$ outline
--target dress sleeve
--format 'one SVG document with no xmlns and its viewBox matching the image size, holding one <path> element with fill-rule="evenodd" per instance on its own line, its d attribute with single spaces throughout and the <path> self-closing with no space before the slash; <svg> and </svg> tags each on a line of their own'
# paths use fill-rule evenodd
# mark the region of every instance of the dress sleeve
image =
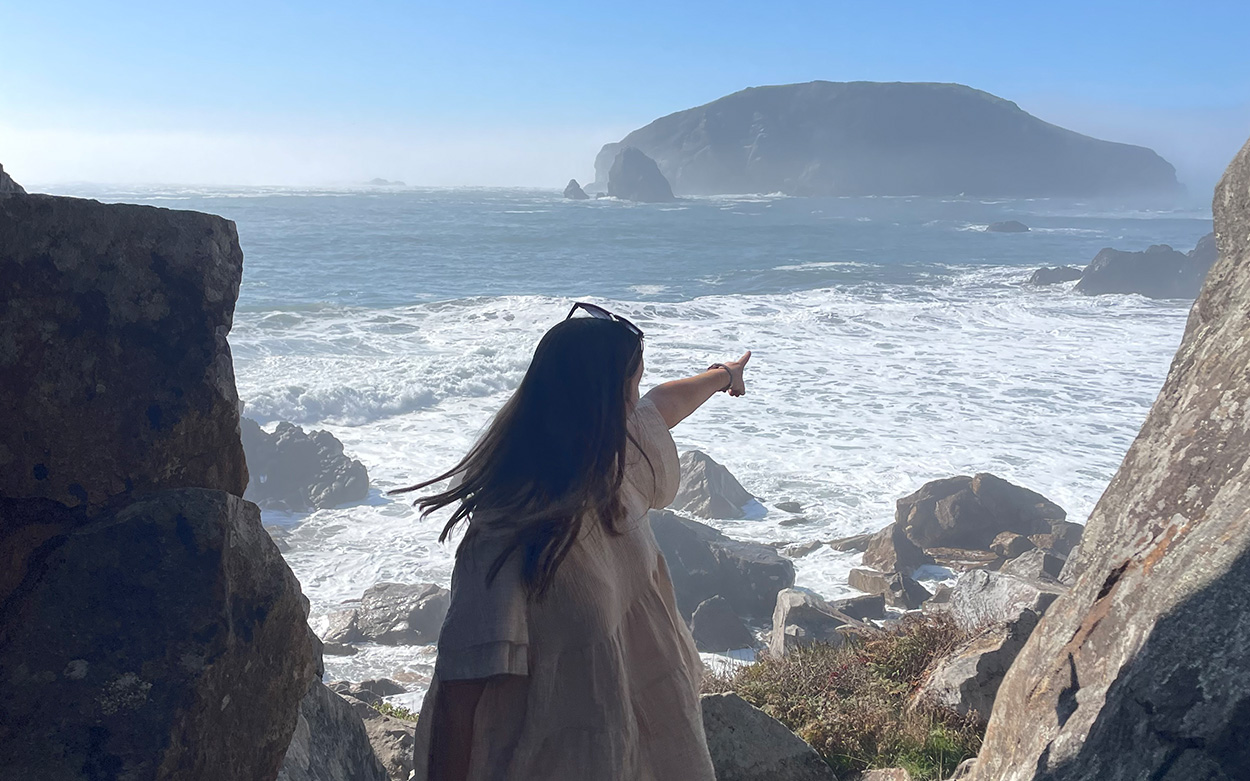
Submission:
<svg viewBox="0 0 1250 781">
<path fill-rule="evenodd" d="M 626 478 L 646 497 L 650 498 L 650 508 L 659 509 L 668 506 L 676 496 L 680 480 L 680 468 L 676 446 L 663 417 L 650 399 L 643 397 L 637 402 L 628 422 L 630 432 L 637 441 L 638 445 L 630 444 L 626 467 Z"/>
<path fill-rule="evenodd" d="M 498 675 L 529 675 L 528 598 L 520 576 L 520 555 L 510 556 L 493 580 L 487 581 L 487 575 L 500 549 L 498 545 L 481 543 L 461 546 L 453 572 L 450 606 L 439 637 L 436 671 L 442 681 L 487 678 Z"/>
</svg>

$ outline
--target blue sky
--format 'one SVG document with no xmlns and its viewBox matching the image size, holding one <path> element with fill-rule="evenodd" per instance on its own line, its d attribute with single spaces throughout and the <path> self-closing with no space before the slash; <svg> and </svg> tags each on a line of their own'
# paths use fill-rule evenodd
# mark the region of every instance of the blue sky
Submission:
<svg viewBox="0 0 1250 781">
<path fill-rule="evenodd" d="M 5 64 L 0 75 L 0 161 L 21 181 L 143 181 L 260 184 L 351 182 L 378 176 L 431 185 L 562 185 L 571 175 L 586 179 L 597 147 L 650 120 L 749 86 L 810 80 L 955 81 L 994 92 L 1042 118 L 1095 136 L 1150 145 L 1173 162 L 1190 186 L 1206 190 L 1250 132 L 1250 57 L 1245 56 L 1250 2 L 1124 3 L 855 2 L 533 4 L 356 2 L 247 3 L 0 1 Z"/>
</svg>

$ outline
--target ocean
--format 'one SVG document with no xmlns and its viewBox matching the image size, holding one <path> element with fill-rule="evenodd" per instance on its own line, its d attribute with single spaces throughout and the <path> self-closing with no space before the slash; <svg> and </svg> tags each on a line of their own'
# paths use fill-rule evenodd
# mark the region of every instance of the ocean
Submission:
<svg viewBox="0 0 1250 781">
<path fill-rule="evenodd" d="M 338 189 L 114 187 L 66 186 L 56 193 L 217 213 L 236 221 L 245 255 L 244 277 L 230 340 L 245 414 L 268 426 L 282 420 L 331 431 L 370 471 L 372 494 L 358 505 L 304 514 L 265 511 L 264 522 L 290 528 L 288 560 L 311 600 L 313 628 L 324 629 L 326 615 L 379 581 L 449 583 L 454 547 L 438 543 L 439 519 L 419 520 L 408 498 L 386 498 L 384 491 L 431 477 L 455 463 L 522 377 L 537 339 L 578 300 L 594 301 L 628 317 L 647 332 L 644 388 L 752 350 L 746 398 L 716 397 L 673 432 L 680 450 L 701 449 L 725 465 L 770 511 L 759 520 L 711 522 L 732 537 L 772 543 L 824 540 L 878 529 L 892 520 L 894 501 L 933 478 L 987 471 L 1042 493 L 1083 523 L 1125 454 L 1161 386 L 1185 325 L 1190 302 L 1073 294 L 1070 284 L 1036 289 L 1024 283 L 1039 265 L 1085 265 L 1103 246 L 1136 251 L 1163 242 L 1187 252 L 1211 227 L 1210 209 L 1145 210 L 1053 199 L 703 197 L 658 205 L 564 200 L 556 190 L 361 188 Z M 326 657 L 327 680 L 393 677 L 413 690 L 392 700 L 416 706 L 434 659 L 434 648 L 364 646 L 355 657 Z M 824 549 L 796 560 L 797 583 L 832 599 L 848 595 L 846 576 L 860 556 Z M 986 233 L 988 222 L 1016 218 L 1033 228 L 1026 234 Z M 783 527 L 782 501 L 800 502 L 805 522 Z"/>
</svg>

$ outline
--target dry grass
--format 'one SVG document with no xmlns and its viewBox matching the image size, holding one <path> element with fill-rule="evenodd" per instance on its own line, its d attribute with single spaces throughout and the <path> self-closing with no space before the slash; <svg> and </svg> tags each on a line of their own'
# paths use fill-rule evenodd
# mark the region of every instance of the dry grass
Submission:
<svg viewBox="0 0 1250 781">
<path fill-rule="evenodd" d="M 965 637 L 946 616 L 917 616 L 906 617 L 896 628 L 835 647 L 822 644 L 794 651 L 781 660 L 765 657 L 758 663 L 727 674 L 709 676 L 704 683 L 705 692 L 733 691 L 782 722 L 809 743 L 839 774 L 883 767 L 906 767 L 917 780 L 948 778 L 960 761 L 977 754 L 983 733 L 974 720 L 930 707 L 910 707 L 912 697 L 929 666 L 955 648 Z"/>
</svg>

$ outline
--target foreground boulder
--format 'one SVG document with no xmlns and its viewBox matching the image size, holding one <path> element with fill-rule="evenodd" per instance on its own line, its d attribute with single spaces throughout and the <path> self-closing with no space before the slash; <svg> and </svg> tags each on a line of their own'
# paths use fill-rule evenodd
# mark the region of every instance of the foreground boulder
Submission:
<svg viewBox="0 0 1250 781">
<path fill-rule="evenodd" d="M 299 722 L 277 779 L 281 781 L 390 781 L 390 777 L 376 755 L 361 717 L 348 701 L 317 681 L 312 686 L 300 705 Z"/>
<path fill-rule="evenodd" d="M 378 583 L 366 590 L 357 607 L 336 613 L 331 616 L 331 624 L 325 638 L 327 642 L 346 644 L 363 641 L 370 641 L 386 645 L 414 645 L 435 643 L 450 604 L 450 592 L 445 588 L 429 583 L 413 585 L 393 583 Z"/>
<path fill-rule="evenodd" d="M 1026 611 L 1013 621 L 994 624 L 984 628 L 938 662 L 928 675 L 915 696 L 916 702 L 926 702 L 946 708 L 965 716 L 975 713 L 982 725 L 988 720 L 997 691 L 1007 671 L 1037 624 L 1039 617 L 1031 611 Z"/>
<path fill-rule="evenodd" d="M 856 568 L 851 570 L 848 577 L 848 585 L 855 589 L 870 595 L 881 595 L 885 603 L 904 610 L 919 609 L 932 595 L 926 588 L 910 577 L 902 573 L 884 573 L 873 570 Z"/>
<path fill-rule="evenodd" d="M 1058 284 L 1074 281 L 1081 278 L 1083 272 L 1080 268 L 1068 266 L 1060 267 L 1044 267 L 1037 270 L 1029 277 L 1028 284 L 1039 286 Z"/>
<path fill-rule="evenodd" d="M 1108 248 L 1102 249 L 1084 271 L 1074 290 L 1089 295 L 1115 293 L 1128 294 L 1133 293 L 1152 298 L 1167 299 L 1192 299 L 1197 295 L 1215 258 L 1211 248 L 1212 241 L 1205 237 L 1189 254 L 1180 252 L 1167 245 L 1154 245 L 1141 252 L 1129 252 Z"/>
<path fill-rule="evenodd" d="M 977 631 L 988 625 L 1017 622 L 1026 612 L 1040 617 L 1067 588 L 1057 583 L 1035 580 L 1005 573 L 982 570 L 971 570 L 960 575 L 948 601 L 943 605 L 958 626 L 965 631 Z"/>
<path fill-rule="evenodd" d="M 778 594 L 769 637 L 769 654 L 779 659 L 795 648 L 806 647 L 817 642 L 838 646 L 847 638 L 844 629 L 857 631 L 866 628 L 863 624 L 842 613 L 819 596 L 807 591 L 798 589 L 785 589 Z"/>
<path fill-rule="evenodd" d="M 744 509 L 756 499 L 741 486 L 728 469 L 700 451 L 692 450 L 681 455 L 680 462 L 680 483 L 678 493 L 669 508 L 707 519 L 740 519 L 746 516 Z"/>
<path fill-rule="evenodd" d="M 201 778 L 246 781 L 275 777 L 294 731 L 302 697 L 316 678 L 316 642 L 307 629 L 299 585 L 260 523 L 260 512 L 253 504 L 220 491 L 192 488 L 156 492 L 90 518 L 49 500 L 0 499 L 0 531 L 51 526 L 59 530 L 19 572 L 5 572 L 12 587 L 0 595 L 0 747 L 6 777 L 28 779 Z"/>
<path fill-rule="evenodd" d="M 567 185 L 563 192 L 563 196 L 568 199 L 581 200 L 585 200 L 590 198 L 575 179 L 571 179 Z"/>
<path fill-rule="evenodd" d="M 0 496 L 49 498 L 70 506 L 99 506 L 118 494 L 181 487 L 213 488 L 242 496 L 249 479 L 239 438 L 238 401 L 227 339 L 243 267 L 234 223 L 213 215 L 31 194 L 0 199 L 0 333 L 5 335 L 0 354 L 0 407 L 6 411 L 0 435 Z"/>
<path fill-rule="evenodd" d="M 671 575 L 679 609 L 688 618 L 700 603 L 717 595 L 724 597 L 739 616 L 765 618 L 772 614 L 778 592 L 794 584 L 795 572 L 793 563 L 768 546 L 756 543 L 735 541 L 709 526 L 678 516 L 670 511 L 652 511 L 649 515 L 652 528 Z"/>
<path fill-rule="evenodd" d="M 607 181 L 607 191 L 609 196 L 627 200 L 643 202 L 670 202 L 676 200 L 669 183 L 652 159 L 636 148 L 627 146 L 617 153 L 608 172 Z"/>
<path fill-rule="evenodd" d="M 1250 749 L 1245 738 L 1250 709 L 1250 536 L 1245 532 L 1250 506 L 1250 288 L 1250 142 L 1235 157 L 1216 190 L 1213 207 L 1220 256 L 1190 314 L 1185 334 L 1160 394 L 1120 468 L 1089 518 L 1075 585 L 1049 609 L 1002 683 L 972 778 L 982 781 L 1040 781 L 1044 779 L 1097 779 L 1104 781 L 1207 779 L 1215 781 L 1250 778 Z"/>
<path fill-rule="evenodd" d="M 1014 233 L 1029 232 L 1029 227 L 1021 222 L 1016 220 L 1008 220 L 989 224 L 987 228 L 987 232 L 995 232 Z"/>
<path fill-rule="evenodd" d="M 11 195 L 23 195 L 27 193 L 22 186 L 15 181 L 3 170 L 3 166 L 0 164 L 0 196 Z"/>
<path fill-rule="evenodd" d="M 702 713 L 708 748 L 718 781 L 837 781 L 833 771 L 809 745 L 778 721 L 732 693 L 704 695 L 701 699 Z"/>
<path fill-rule="evenodd" d="M 346 456 L 341 442 L 327 431 L 314 431 L 307 433 L 300 427 L 288 422 L 280 422 L 273 433 L 265 432 L 257 422 L 243 417 L 241 424 L 241 435 L 251 477 L 245 497 L 267 508 L 281 508 L 295 511 L 332 507 L 365 499 L 369 489 L 368 474 L 363 464 Z"/>
</svg>

